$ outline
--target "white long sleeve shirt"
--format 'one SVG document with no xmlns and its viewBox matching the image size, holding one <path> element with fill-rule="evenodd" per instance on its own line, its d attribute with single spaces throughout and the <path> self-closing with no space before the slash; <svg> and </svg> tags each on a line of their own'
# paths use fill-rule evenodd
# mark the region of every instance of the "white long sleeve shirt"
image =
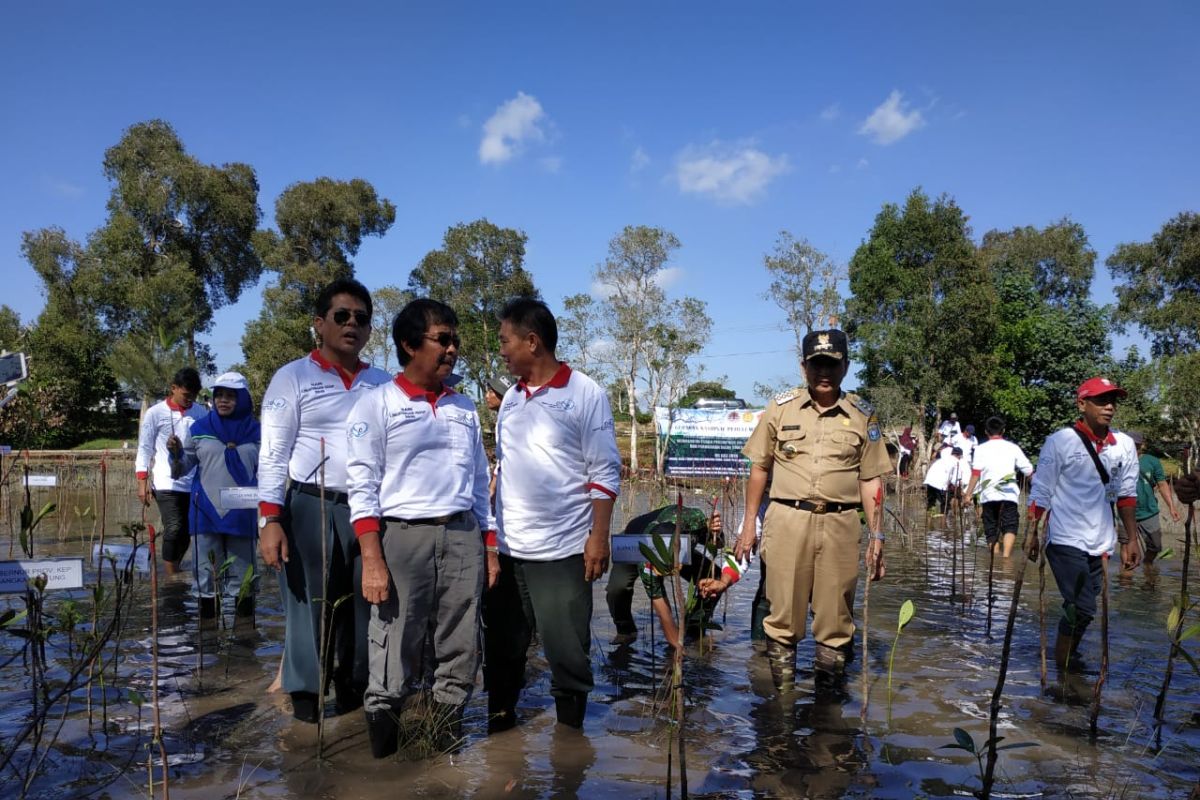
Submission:
<svg viewBox="0 0 1200 800">
<path fill-rule="evenodd" d="M 498 466 L 496 505 L 499 550 L 517 558 L 539 561 L 555 560 L 582 553 L 593 523 L 592 499 L 616 498 L 619 490 L 621 461 L 616 444 L 613 418 L 606 394 L 594 381 L 563 363 L 552 379 L 534 392 L 522 381 L 505 393 L 498 416 L 496 453 Z"/>
<path fill-rule="evenodd" d="M 1029 476 L 1033 471 L 1033 466 L 1018 445 L 999 436 L 987 440 L 976 449 L 972 467 L 972 474 L 977 477 L 976 490 L 982 503 L 1004 501 L 1016 503 L 1019 501 L 1019 487 L 1016 480 L 1017 472 Z"/>
<path fill-rule="evenodd" d="M 473 400 L 446 387 L 437 396 L 414 385 L 402 375 L 377 390 L 360 395 L 346 422 L 348 491 L 351 520 L 357 535 L 380 530 L 380 517 L 408 519 L 439 517 L 468 510 L 474 513 L 482 533 L 496 529 L 490 510 L 488 464 L 482 440 L 480 420 Z"/>
<path fill-rule="evenodd" d="M 321 442 L 324 438 L 325 457 L 325 483 L 327 491 L 344 491 L 347 485 L 346 468 L 347 437 L 346 420 L 360 395 L 392 380 L 388 373 L 360 362 L 359 369 L 350 377 L 315 350 L 308 355 L 284 365 L 274 375 L 263 399 L 262 432 L 258 477 L 260 509 L 262 514 L 278 514 L 282 508 L 288 478 L 295 482 L 318 483 L 321 458 Z"/>
<path fill-rule="evenodd" d="M 964 459 L 955 457 L 951 455 L 946 455 L 933 461 L 927 471 L 924 484 L 940 491 L 946 491 L 953 488 L 966 487 L 970 478 L 970 467 Z"/>
<path fill-rule="evenodd" d="M 207 415 L 208 409 L 194 403 L 186 409 L 176 404 L 168 398 L 153 405 L 145 413 L 140 428 L 135 463 L 136 474 L 139 479 L 152 477 L 152 485 L 155 491 L 190 492 L 195 469 L 193 468 L 178 479 L 171 477 L 170 455 L 165 444 L 171 435 L 176 435 L 186 445 L 191 425 L 194 421 Z"/>
<path fill-rule="evenodd" d="M 1117 540 L 1112 505 L 1135 505 L 1138 471 L 1138 458 L 1133 440 L 1125 434 L 1111 431 L 1106 438 L 1096 443 L 1098 456 L 1110 475 L 1110 482 L 1105 486 L 1086 448 L 1073 428 L 1066 428 L 1049 435 L 1041 450 L 1029 497 L 1035 516 L 1048 511 L 1045 542 L 1076 547 L 1094 556 L 1113 551 Z"/>
</svg>

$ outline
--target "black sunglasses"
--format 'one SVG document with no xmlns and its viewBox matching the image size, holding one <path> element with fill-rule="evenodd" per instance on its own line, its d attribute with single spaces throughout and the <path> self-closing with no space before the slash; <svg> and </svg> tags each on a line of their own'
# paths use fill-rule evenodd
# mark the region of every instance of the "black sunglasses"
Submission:
<svg viewBox="0 0 1200 800">
<path fill-rule="evenodd" d="M 338 325 L 347 325 L 352 315 L 358 327 L 369 327 L 372 315 L 364 311 L 360 310 L 351 311 L 346 309 L 338 309 L 333 313 L 332 318 L 333 322 Z"/>
<path fill-rule="evenodd" d="M 435 336 L 431 334 L 424 334 L 424 338 L 437 343 L 443 348 L 448 348 L 452 345 L 456 348 L 460 348 L 461 344 L 461 338 L 456 334 L 452 334 L 447 332 L 443 332 Z"/>
</svg>

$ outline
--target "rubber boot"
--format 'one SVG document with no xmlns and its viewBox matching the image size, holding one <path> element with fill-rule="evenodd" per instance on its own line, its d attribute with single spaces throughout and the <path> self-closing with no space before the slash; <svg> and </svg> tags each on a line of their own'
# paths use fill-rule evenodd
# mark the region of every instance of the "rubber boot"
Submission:
<svg viewBox="0 0 1200 800">
<path fill-rule="evenodd" d="M 586 710 L 587 694 L 582 692 L 572 692 L 555 697 L 556 710 L 558 723 L 577 729 L 582 728 Z"/>
<path fill-rule="evenodd" d="M 432 719 L 435 726 L 435 733 L 433 737 L 434 747 L 442 753 L 450 753 L 458 751 L 464 745 L 463 732 L 463 719 L 464 707 L 459 705 L 435 702 L 433 706 L 433 715 Z"/>
<path fill-rule="evenodd" d="M 773 639 L 768 638 L 766 649 L 766 656 L 770 665 L 772 677 L 777 692 L 789 692 L 795 689 L 795 668 L 796 646 L 783 644 Z"/>
<path fill-rule="evenodd" d="M 515 727 L 517 723 L 516 706 L 519 696 L 520 688 L 510 677 L 493 674 L 489 678 L 487 687 L 488 703 L 488 717 L 487 728 L 488 734 L 498 733 Z"/>
<path fill-rule="evenodd" d="M 202 597 L 199 598 L 199 612 L 201 620 L 214 620 L 217 615 L 217 597 Z"/>
<path fill-rule="evenodd" d="M 316 723 L 318 719 L 318 705 L 319 699 L 315 693 L 307 692 L 292 692 L 291 696 L 293 708 L 293 716 L 296 720 L 308 723 Z"/>
<path fill-rule="evenodd" d="M 365 692 L 365 687 L 350 682 L 334 681 L 335 709 L 339 715 L 349 713 L 363 706 L 363 696 Z"/>
<path fill-rule="evenodd" d="M 1078 649 L 1082 639 L 1082 633 L 1077 633 L 1073 635 L 1067 634 L 1060 631 L 1055 644 L 1055 663 L 1059 671 L 1082 672 L 1084 668 L 1083 658 Z"/>
<path fill-rule="evenodd" d="M 372 756 L 378 760 L 396 754 L 398 747 L 399 724 L 395 716 L 389 709 L 384 711 L 366 712 L 366 725 Z"/>
</svg>

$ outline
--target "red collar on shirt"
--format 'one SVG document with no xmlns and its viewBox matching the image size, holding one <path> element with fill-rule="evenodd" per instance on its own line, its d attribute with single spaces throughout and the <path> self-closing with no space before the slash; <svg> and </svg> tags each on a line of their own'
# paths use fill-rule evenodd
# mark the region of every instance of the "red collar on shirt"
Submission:
<svg viewBox="0 0 1200 800">
<path fill-rule="evenodd" d="M 192 406 L 182 406 L 176 403 L 168 396 L 165 401 L 169 409 L 174 412 L 185 413 Z"/>
<path fill-rule="evenodd" d="M 351 388 L 355 376 L 361 371 L 369 366 L 367 363 L 360 360 L 357 364 L 354 371 L 350 372 L 339 365 L 330 362 L 324 358 L 319 349 L 314 349 L 310 354 L 310 358 L 323 369 L 327 371 L 335 371 L 341 378 L 346 389 Z"/>
<path fill-rule="evenodd" d="M 558 369 L 548 382 L 539 387 L 538 391 L 548 388 L 562 388 L 567 387 L 572 370 L 566 362 L 561 362 Z M 518 388 L 525 392 L 527 399 L 531 397 L 533 393 L 530 392 L 526 380 L 522 377 L 517 384 Z"/>
<path fill-rule="evenodd" d="M 404 376 L 402 372 L 396 375 L 394 381 L 399 389 L 406 394 L 409 398 L 414 400 L 423 397 L 429 402 L 431 406 L 436 406 L 437 402 L 440 398 L 454 393 L 454 390 L 448 387 L 443 384 L 440 393 L 427 391 L 424 389 L 415 385 Z"/>
<path fill-rule="evenodd" d="M 1103 439 L 1096 437 L 1086 423 L 1081 419 L 1076 422 L 1075 427 L 1082 432 L 1093 444 L 1098 452 L 1102 450 L 1104 446 L 1115 445 L 1116 440 L 1111 428 Z"/>
<path fill-rule="evenodd" d="M 990 441 L 991 440 L 996 440 L 1003 439 L 1003 435 L 1001 434 L 996 434 L 998 435 L 993 435 L 988 437 Z"/>
</svg>

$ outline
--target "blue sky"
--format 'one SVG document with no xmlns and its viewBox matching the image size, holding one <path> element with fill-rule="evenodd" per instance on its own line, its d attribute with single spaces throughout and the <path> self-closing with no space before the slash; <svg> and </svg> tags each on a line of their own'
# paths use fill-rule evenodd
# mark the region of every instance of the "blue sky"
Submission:
<svg viewBox="0 0 1200 800">
<path fill-rule="evenodd" d="M 848 262 L 884 202 L 901 202 L 914 187 L 952 195 L 970 216 L 977 240 L 986 230 L 1072 218 L 1084 225 L 1099 256 L 1094 294 L 1107 303 L 1112 286 L 1103 261 L 1119 242 L 1148 239 L 1170 216 L 1199 208 L 1200 7 L 1193 3 L 609 3 L 155 3 L 7 3 L 0 20 L 0 107 L 3 111 L 0 210 L 0 299 L 31 322 L 43 305 L 40 284 L 19 253 L 20 232 L 57 224 L 80 240 L 104 220 L 108 187 L 101 173 L 102 154 L 134 122 L 160 117 L 172 123 L 192 155 L 209 162 L 244 161 L 257 169 L 265 224 L 273 224 L 273 201 L 288 184 L 321 176 L 367 179 L 397 206 L 397 222 L 384 238 L 368 240 L 357 257 L 357 275 L 370 287 L 406 283 L 408 272 L 452 224 L 483 217 L 528 233 L 527 266 L 553 309 L 565 295 L 586 290 L 610 239 L 628 223 L 664 226 L 680 238 L 670 292 L 705 299 L 716 325 L 701 365 L 749 398 L 754 380 L 784 381 L 795 369 L 780 310 L 761 298 L 768 282 L 761 260 L 783 228 Z M 243 324 L 259 310 L 258 288 L 219 315 L 211 339 L 221 368 L 239 360 Z"/>
</svg>

